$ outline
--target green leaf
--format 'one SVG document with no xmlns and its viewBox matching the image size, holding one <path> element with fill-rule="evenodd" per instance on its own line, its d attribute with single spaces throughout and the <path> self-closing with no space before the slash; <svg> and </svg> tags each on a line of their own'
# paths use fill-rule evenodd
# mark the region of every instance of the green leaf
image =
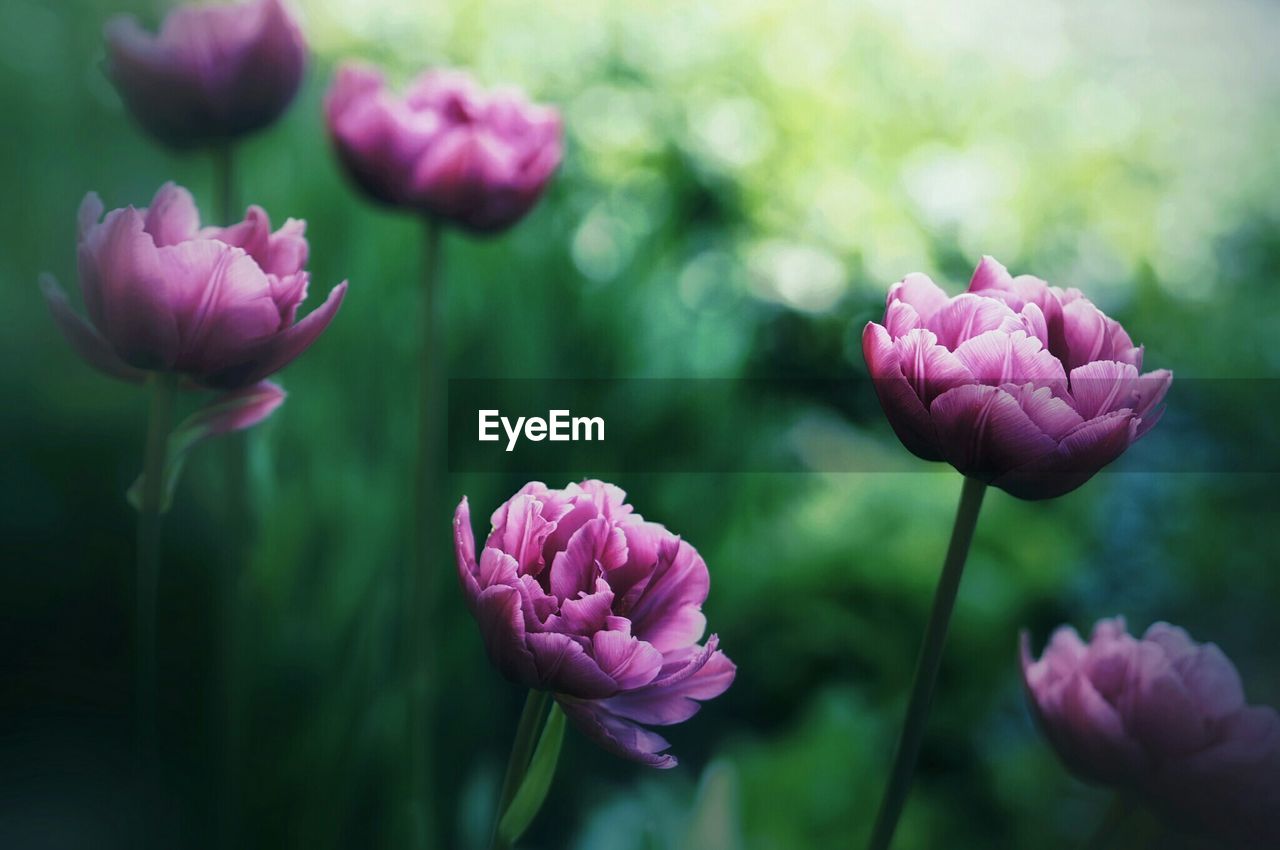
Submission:
<svg viewBox="0 0 1280 850">
<path fill-rule="evenodd" d="M 161 492 L 160 514 L 168 511 L 183 467 L 191 450 L 205 439 L 251 427 L 269 416 L 284 400 L 285 392 L 271 382 L 263 381 L 257 384 L 219 396 L 191 415 L 174 429 L 168 437 L 162 474 L 164 480 Z M 140 511 L 145 474 L 140 474 L 126 493 L 129 505 Z"/>
<path fill-rule="evenodd" d="M 558 703 L 553 706 L 523 781 L 498 825 L 498 837 L 503 846 L 512 846 L 524 833 L 544 803 L 556 769 L 564 735 L 565 716 Z"/>
</svg>

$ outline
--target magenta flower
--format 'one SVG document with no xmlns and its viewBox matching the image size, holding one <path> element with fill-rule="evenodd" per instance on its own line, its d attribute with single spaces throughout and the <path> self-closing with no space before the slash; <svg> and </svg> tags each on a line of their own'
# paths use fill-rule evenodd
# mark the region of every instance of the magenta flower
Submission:
<svg viewBox="0 0 1280 850">
<path fill-rule="evenodd" d="M 445 220 L 475 233 L 495 233 L 508 228 L 525 215 L 537 201 L 562 157 L 561 123 L 556 110 L 529 103 L 518 91 L 503 89 L 483 93 L 471 78 L 459 71 L 434 70 L 420 75 L 401 98 L 388 91 L 380 72 L 370 66 L 350 64 L 339 69 L 325 102 L 328 128 L 341 161 L 357 184 L 375 200 Z"/>
<path fill-rule="evenodd" d="M 624 491 L 598 480 L 553 490 L 538 482 L 527 485 L 492 514 L 492 529 L 477 562 L 467 499 L 462 500 L 455 515 L 455 544 L 461 583 L 491 659 L 505 677 L 526 687 L 550 691 L 582 732 L 617 755 L 659 768 L 674 767 L 676 758 L 662 754 L 669 742 L 640 724 L 667 725 L 683 722 L 699 710 L 698 701 L 716 697 L 729 687 L 737 669 L 719 649 L 715 634 L 699 646 L 707 623 L 700 609 L 710 587 L 707 566 L 692 546 L 657 523 L 644 521 L 625 501 Z"/>
<path fill-rule="evenodd" d="M 1176 823 L 1216 835 L 1220 840 L 1269 847 L 1280 846 L 1280 715 L 1272 708 L 1247 705 L 1237 669 L 1215 644 L 1196 644 L 1184 630 L 1164 623 L 1153 624 L 1140 640 L 1128 635 L 1123 618 L 1099 621 L 1087 645 L 1070 626 L 1058 629 L 1038 662 L 1031 659 L 1028 636 L 1023 633 L 1021 650 L 1024 681 L 1037 722 L 1065 765 L 1082 780 L 1118 786 L 1136 792 Z"/>
<path fill-rule="evenodd" d="M 133 17 L 122 16 L 107 23 L 107 72 L 131 113 L 147 131 L 165 144 L 180 149 L 228 141 L 263 128 L 276 120 L 297 94 L 306 61 L 306 47 L 301 31 L 280 0 L 254 0 L 231 5 L 188 5 L 177 8 L 167 16 L 158 35 L 147 33 Z"/>
<path fill-rule="evenodd" d="M 1158 407 L 1173 377 L 1166 369 L 1140 375 L 1144 349 L 1134 345 L 1125 330 L 1074 289 L 1063 290 L 1030 276 L 1013 277 L 995 260 L 986 256 L 976 269 L 967 292 L 950 298 L 925 275 L 912 274 L 889 289 L 884 324 L 868 323 L 863 334 L 863 350 L 879 399 L 895 432 L 910 451 L 927 460 L 946 460 L 963 473 L 1026 499 L 1052 498 L 1076 489 L 1148 431 L 1163 412 Z"/>
<path fill-rule="evenodd" d="M 228 228 L 200 228 L 198 211 L 188 191 L 168 182 L 158 191 L 149 209 L 115 209 L 102 220 L 103 204 L 94 192 L 86 196 L 79 213 L 78 257 L 82 291 L 89 322 L 73 311 L 62 288 L 49 276 L 42 281 L 47 301 L 60 328 L 82 358 L 105 373 L 127 380 L 142 380 L 147 370 L 179 373 L 198 385 L 220 390 L 248 387 L 284 367 L 311 345 L 336 314 L 346 290 L 346 281 L 333 288 L 323 306 L 295 323 L 299 306 L 306 297 L 309 275 L 304 269 L 308 254 L 304 222 L 291 219 L 273 234 L 265 211 L 251 206 L 244 221 Z"/>
</svg>

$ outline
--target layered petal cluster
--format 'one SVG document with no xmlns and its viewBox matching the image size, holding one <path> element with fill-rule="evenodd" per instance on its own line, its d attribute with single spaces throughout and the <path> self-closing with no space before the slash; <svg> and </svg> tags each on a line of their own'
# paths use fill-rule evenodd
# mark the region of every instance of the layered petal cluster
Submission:
<svg viewBox="0 0 1280 850">
<path fill-rule="evenodd" d="M 184 5 L 167 15 L 158 34 L 147 33 L 132 16 L 117 17 L 106 27 L 107 73 L 133 117 L 163 144 L 179 149 L 222 143 L 263 128 L 277 119 L 295 97 L 303 76 L 307 51 L 299 26 L 280 0 L 254 0 L 228 5 Z"/>
<path fill-rule="evenodd" d="M 375 200 L 435 217 L 476 233 L 495 233 L 510 227 L 532 208 L 563 157 L 560 115 L 552 108 L 532 104 L 512 88 L 483 92 L 470 77 L 460 71 L 434 70 L 420 75 L 400 97 L 388 90 L 378 69 L 351 63 L 340 68 L 325 101 L 327 125 L 339 157 L 355 182 Z"/>
<path fill-rule="evenodd" d="M 1031 276 L 1014 277 L 994 259 L 986 256 L 976 269 L 967 292 L 950 298 L 925 275 L 912 274 L 889 289 L 884 323 L 868 323 L 863 332 L 863 352 L 881 404 L 895 432 L 910 451 L 927 460 L 945 460 L 965 475 L 981 479 L 1023 499 L 1052 498 L 1077 488 L 1154 426 L 1173 375 L 1165 369 L 1141 374 L 1143 348 L 1135 346 L 1125 330 L 1075 289 L 1063 290 Z"/>
<path fill-rule="evenodd" d="M 718 696 L 730 686 L 737 669 L 719 648 L 715 634 L 700 646 L 707 622 L 700 608 L 709 590 L 709 570 L 694 548 L 675 534 L 635 513 L 620 488 L 598 481 L 585 481 L 556 491 L 536 482 L 528 484 L 492 514 L 492 529 L 478 558 L 466 498 L 457 509 L 454 526 L 459 576 L 468 604 L 477 619 L 489 658 L 506 678 L 527 687 L 550 691 L 581 731 L 617 755 L 659 768 L 674 767 L 676 758 L 662 753 L 670 744 L 645 726 L 676 724 L 693 716 L 702 701 Z"/>
<path fill-rule="evenodd" d="M 244 221 L 228 228 L 200 227 L 198 211 L 189 192 L 169 182 L 158 191 L 149 209 L 119 208 L 103 216 L 103 206 L 96 193 L 86 196 L 79 213 L 78 267 L 88 321 L 73 311 L 62 288 L 49 276 L 41 282 L 55 320 L 78 353 L 92 365 L 115 377 L 140 381 L 148 370 L 179 373 L 200 386 L 231 391 L 253 385 L 287 365 L 315 340 L 336 314 L 346 290 L 345 282 L 334 288 L 325 303 L 300 321 L 295 319 L 308 290 L 306 223 L 291 219 L 273 233 L 266 212 L 251 206 Z"/>
<path fill-rule="evenodd" d="M 1140 640 L 1128 634 L 1123 618 L 1099 621 L 1088 644 L 1070 626 L 1057 630 L 1039 661 L 1032 658 L 1026 633 L 1022 637 L 1022 671 L 1033 712 L 1046 737 L 1069 769 L 1084 780 L 1118 786 L 1139 793 L 1178 824 L 1214 835 L 1223 843 L 1263 847 L 1280 846 L 1280 714 L 1270 707 L 1248 706 L 1236 668 L 1216 645 L 1195 643 L 1184 630 L 1161 622 L 1151 626 Z"/>
</svg>

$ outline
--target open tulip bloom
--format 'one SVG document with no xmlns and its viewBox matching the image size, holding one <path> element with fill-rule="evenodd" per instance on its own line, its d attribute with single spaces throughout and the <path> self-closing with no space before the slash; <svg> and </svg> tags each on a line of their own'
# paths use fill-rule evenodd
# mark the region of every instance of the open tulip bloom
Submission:
<svg viewBox="0 0 1280 850">
<path fill-rule="evenodd" d="M 79 210 L 78 264 L 87 320 L 73 310 L 63 289 L 50 275 L 40 281 L 53 317 L 74 350 L 90 365 L 112 377 L 131 382 L 150 382 L 153 393 L 143 472 L 129 497 L 139 511 L 139 636 L 144 681 L 154 675 L 145 668 L 154 660 L 154 593 L 159 554 L 159 516 L 167 506 L 182 461 L 195 444 L 208 437 L 245 429 L 265 419 L 283 402 L 284 392 L 266 379 L 292 361 L 316 340 L 336 314 L 346 290 L 345 282 L 334 288 L 323 305 L 299 321 L 297 313 L 308 291 L 306 224 L 292 219 L 273 233 L 266 212 L 251 206 L 244 221 L 228 228 L 200 227 L 199 212 L 187 190 L 170 183 L 161 188 L 147 209 L 128 207 L 105 214 L 97 194 L 88 194 Z M 170 432 L 176 389 L 215 391 L 214 399 Z M 140 694 L 143 713 L 150 707 L 150 696 Z"/>
<path fill-rule="evenodd" d="M 699 702 L 718 696 L 732 684 L 736 668 L 718 647 L 716 635 L 701 643 L 707 624 L 701 608 L 710 587 L 707 566 L 692 546 L 664 527 L 636 515 L 619 488 L 599 481 L 585 481 L 556 491 L 536 482 L 527 485 L 491 515 L 492 529 L 477 555 L 467 499 L 458 506 L 453 524 L 459 579 L 468 605 L 477 620 L 489 659 L 507 679 L 531 689 L 499 809 L 499 846 L 516 839 L 537 809 L 522 799 L 521 776 L 547 770 L 529 748 L 548 698 L 556 701 L 548 727 L 550 731 L 562 711 L 582 733 L 615 755 L 654 767 L 668 768 L 676 765 L 665 740 L 646 726 L 682 723 L 699 710 Z"/>
<path fill-rule="evenodd" d="M 1039 660 L 1032 658 L 1029 636 L 1024 632 L 1021 643 L 1022 674 L 1034 717 L 1064 764 L 1081 780 L 1112 786 L 1131 798 L 1140 799 L 1180 828 L 1214 837 L 1217 846 L 1272 848 L 1280 846 L 1280 715 L 1272 708 L 1247 704 L 1237 669 L 1215 644 L 1196 644 L 1184 630 L 1164 623 L 1154 623 L 1140 639 L 1129 635 L 1123 617 L 1098 622 L 1087 644 L 1072 627 L 1058 628 Z"/>
<path fill-rule="evenodd" d="M 354 181 L 374 200 L 443 221 L 477 234 L 493 234 L 509 228 L 527 213 L 539 198 L 562 157 L 561 123 L 555 109 L 530 103 L 514 88 L 483 92 L 467 74 L 453 70 L 431 70 L 420 75 L 401 97 L 389 91 L 378 69 L 351 63 L 340 68 L 325 101 L 328 128 L 339 157 Z"/>
<path fill-rule="evenodd" d="M 877 395 L 894 432 L 910 451 L 927 460 L 946 460 L 965 477 L 961 499 L 915 673 L 912 692 L 890 779 L 869 846 L 874 850 L 887 849 L 907 796 L 940 664 L 948 625 L 985 489 L 990 484 L 1022 499 L 1048 499 L 1074 491 L 1154 426 L 1173 376 L 1166 369 L 1142 374 L 1143 353 L 1119 323 L 1105 315 L 1077 289 L 1064 290 L 1027 275 L 1015 277 L 991 257 L 982 258 L 965 293 L 950 297 L 925 275 L 912 274 L 889 289 L 883 323 L 868 322 L 862 335 L 863 351 Z"/>
</svg>

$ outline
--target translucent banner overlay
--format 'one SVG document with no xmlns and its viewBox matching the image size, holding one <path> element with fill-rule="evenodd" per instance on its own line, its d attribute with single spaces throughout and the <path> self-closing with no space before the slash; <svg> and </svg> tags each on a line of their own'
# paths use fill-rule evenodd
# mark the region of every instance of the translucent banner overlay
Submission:
<svg viewBox="0 0 1280 850">
<path fill-rule="evenodd" d="M 449 381 L 448 406 L 449 469 L 456 473 L 518 473 L 566 476 L 653 472 L 731 473 L 738 472 L 917 472 L 938 470 L 941 466 L 920 461 L 897 441 L 881 408 L 871 379 L 852 377 L 844 379 L 777 378 L 759 379 L 457 379 Z M 1280 437 L 1273 423 L 1280 412 L 1280 379 L 1182 379 L 1173 381 L 1160 422 L 1106 469 L 1126 473 L 1280 474 Z M 1045 384 L 1051 393 L 1065 389 Z"/>
</svg>

